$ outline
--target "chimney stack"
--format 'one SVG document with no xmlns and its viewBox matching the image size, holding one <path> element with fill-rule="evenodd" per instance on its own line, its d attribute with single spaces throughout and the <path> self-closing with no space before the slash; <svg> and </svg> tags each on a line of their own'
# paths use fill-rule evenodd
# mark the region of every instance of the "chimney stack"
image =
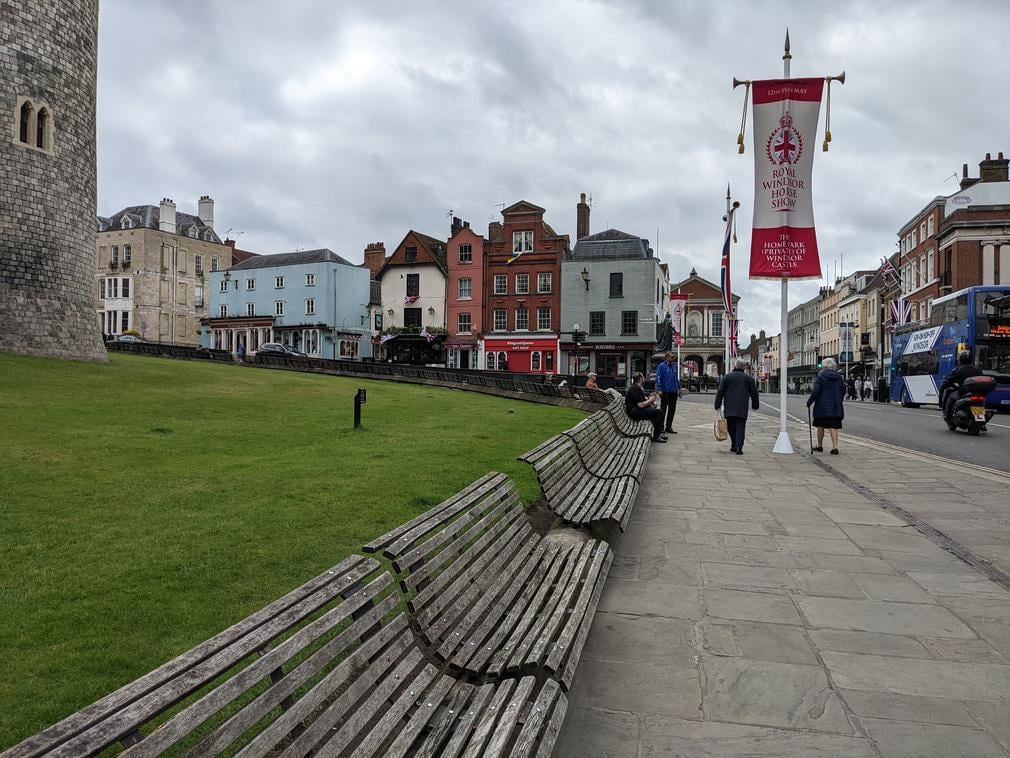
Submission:
<svg viewBox="0 0 1010 758">
<path fill-rule="evenodd" d="M 493 221 L 488 223 L 488 240 L 490 241 L 495 239 L 499 236 L 502 231 L 503 227 L 502 223 Z"/>
<path fill-rule="evenodd" d="M 452 218 L 450 233 L 450 238 L 456 236 L 464 227 L 462 220 L 458 217 L 454 216 Z"/>
<path fill-rule="evenodd" d="M 159 230 L 173 234 L 177 234 L 176 217 L 176 205 L 172 199 L 168 198 L 163 198 L 160 203 L 159 222 Z"/>
<path fill-rule="evenodd" d="M 991 158 L 991 153 L 986 153 L 985 160 L 979 164 L 981 182 L 1008 182 L 1008 165 L 1010 165 L 1010 161 L 1004 158 L 1001 151 L 995 160 Z"/>
<path fill-rule="evenodd" d="M 577 205 L 577 228 L 576 235 L 577 241 L 589 236 L 590 230 L 590 207 L 586 202 L 586 193 L 580 193 L 580 201 Z"/>
<path fill-rule="evenodd" d="M 206 195 L 200 197 L 198 205 L 198 218 L 208 227 L 213 229 L 214 223 L 214 201 L 210 196 Z"/>
<path fill-rule="evenodd" d="M 364 264 L 370 271 L 372 279 L 375 279 L 385 262 L 386 254 L 384 244 L 382 241 L 367 244 L 364 250 Z"/>
</svg>

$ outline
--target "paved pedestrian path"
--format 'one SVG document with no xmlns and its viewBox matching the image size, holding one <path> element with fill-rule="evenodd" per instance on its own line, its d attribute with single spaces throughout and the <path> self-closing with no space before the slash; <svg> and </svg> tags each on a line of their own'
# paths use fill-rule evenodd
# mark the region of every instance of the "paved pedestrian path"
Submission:
<svg viewBox="0 0 1010 758">
<path fill-rule="evenodd" d="M 676 434 L 667 445 L 655 445 L 629 528 L 615 546 L 616 556 L 571 693 L 569 712 L 556 755 L 579 757 L 823 756 L 861 757 L 1003 756 L 1010 745 L 1010 593 L 883 508 L 872 492 L 847 486 L 808 455 L 805 429 L 793 435 L 796 456 L 771 455 L 778 422 L 752 416 L 744 456 L 733 455 L 711 436 L 711 410 L 685 403 L 678 408 Z M 873 468 L 871 447 L 843 445 L 843 453 L 827 463 L 890 496 L 904 498 L 900 463 L 891 472 Z M 945 495 L 925 487 L 914 489 L 906 504 L 930 502 L 932 515 L 958 519 L 942 511 Z M 990 480 L 985 492 L 1007 492 L 1006 485 Z M 868 481 L 879 474 L 887 483 Z"/>
</svg>

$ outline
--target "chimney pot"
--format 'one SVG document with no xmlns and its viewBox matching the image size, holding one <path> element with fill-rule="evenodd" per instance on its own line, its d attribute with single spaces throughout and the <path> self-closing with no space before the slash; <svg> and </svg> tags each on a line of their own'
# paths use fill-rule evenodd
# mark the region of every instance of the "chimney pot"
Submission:
<svg viewBox="0 0 1010 758">
<path fill-rule="evenodd" d="M 159 230 L 169 233 L 175 234 L 177 230 L 176 219 L 176 206 L 174 202 L 171 198 L 163 198 L 160 205 L 159 214 Z"/>
<path fill-rule="evenodd" d="M 1001 150 L 998 154 L 998 160 L 1002 160 L 1004 159 L 1004 155 L 1002 151 Z"/>
<path fill-rule="evenodd" d="M 581 192 L 580 201 L 577 205 L 577 222 L 576 239 L 580 240 L 588 236 L 590 232 L 590 208 L 586 201 L 586 194 Z"/>
<path fill-rule="evenodd" d="M 214 200 L 208 195 L 204 195 L 200 197 L 198 204 L 198 217 L 208 228 L 213 229 L 214 223 Z"/>
<path fill-rule="evenodd" d="M 985 160 L 991 160 L 991 153 L 989 152 L 988 151 L 985 155 Z"/>
</svg>

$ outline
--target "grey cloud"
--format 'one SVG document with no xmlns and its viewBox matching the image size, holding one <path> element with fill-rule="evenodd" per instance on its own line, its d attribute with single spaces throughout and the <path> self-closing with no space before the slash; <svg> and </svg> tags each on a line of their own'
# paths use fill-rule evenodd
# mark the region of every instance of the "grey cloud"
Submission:
<svg viewBox="0 0 1010 758">
<path fill-rule="evenodd" d="M 844 253 L 846 268 L 871 267 L 894 247 L 897 229 L 930 198 L 956 186 L 943 180 L 966 162 L 975 170 L 985 151 L 1008 150 L 1002 99 L 984 94 L 1004 92 L 1003 41 L 1010 23 L 1010 5 L 983 2 L 795 3 L 558 0 L 554 3 L 412 2 L 331 3 L 324 0 L 183 0 L 170 4 L 102 0 L 101 11 L 99 150 L 99 212 L 173 196 L 182 205 L 207 192 L 216 197 L 219 228 L 244 231 L 240 245 L 260 252 L 325 245 L 356 261 L 368 241 L 396 244 L 408 227 L 445 236 L 450 208 L 480 229 L 498 216 L 497 204 L 527 199 L 547 208 L 547 220 L 560 232 L 573 233 L 578 192 L 594 195 L 593 228 L 616 227 L 649 237 L 678 279 L 694 266 L 704 276 L 717 279 L 726 182 L 741 202 L 740 243 L 733 249 L 735 289 L 742 297 L 743 332 L 778 329 L 778 285 L 746 279 L 752 193 L 752 135 L 743 157 L 734 150 L 743 94 L 729 85 L 733 76 L 759 78 L 779 75 L 784 25 L 790 25 L 795 76 L 848 71 L 848 84 L 832 90 L 832 150 L 815 160 L 815 213 L 825 268 Z M 790 301 L 797 303 L 816 292 L 817 282 L 793 284 Z"/>
</svg>

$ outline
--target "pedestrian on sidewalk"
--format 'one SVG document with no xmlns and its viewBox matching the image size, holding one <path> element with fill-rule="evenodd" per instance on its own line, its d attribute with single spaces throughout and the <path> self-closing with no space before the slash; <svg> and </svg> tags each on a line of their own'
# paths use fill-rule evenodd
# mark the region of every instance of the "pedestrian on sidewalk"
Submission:
<svg viewBox="0 0 1010 758">
<path fill-rule="evenodd" d="M 745 437 L 745 430 L 749 409 L 759 410 L 759 396 L 755 379 L 744 371 L 747 364 L 743 359 L 737 359 L 733 370 L 722 378 L 715 397 L 715 409 L 719 410 L 725 404 L 724 414 L 731 443 L 730 451 L 741 456 Z"/>
<path fill-rule="evenodd" d="M 587 376 L 586 387 L 590 389 L 594 389 L 599 390 L 600 388 L 597 381 L 597 374 L 593 372 L 589 372 Z"/>
<path fill-rule="evenodd" d="M 838 438 L 844 416 L 845 380 L 837 370 L 837 362 L 831 358 L 825 358 L 823 362 L 823 369 L 816 378 L 813 389 L 806 403 L 807 407 L 813 406 L 813 424 L 817 429 L 817 446 L 813 449 L 818 452 L 823 452 L 823 441 L 826 428 L 829 432 L 832 444 L 831 454 L 838 455 Z"/>
<path fill-rule="evenodd" d="M 855 399 L 855 381 L 853 377 L 849 376 L 845 381 L 845 387 L 847 391 L 847 395 L 848 399 Z"/>
<path fill-rule="evenodd" d="M 662 411 L 654 406 L 659 397 L 655 392 L 646 396 L 644 390 L 645 376 L 639 372 L 634 375 L 632 386 L 628 389 L 625 400 L 627 415 L 634 420 L 649 420 L 653 425 L 653 441 L 665 443 L 668 439 L 662 432 Z"/>
<path fill-rule="evenodd" d="M 666 352 L 664 361 L 657 368 L 655 384 L 661 398 L 661 410 L 664 422 L 664 429 L 667 434 L 677 434 L 671 427 L 676 413 L 677 402 L 682 393 L 682 388 L 678 377 L 679 367 L 675 362 L 675 354 L 671 352 Z"/>
</svg>

